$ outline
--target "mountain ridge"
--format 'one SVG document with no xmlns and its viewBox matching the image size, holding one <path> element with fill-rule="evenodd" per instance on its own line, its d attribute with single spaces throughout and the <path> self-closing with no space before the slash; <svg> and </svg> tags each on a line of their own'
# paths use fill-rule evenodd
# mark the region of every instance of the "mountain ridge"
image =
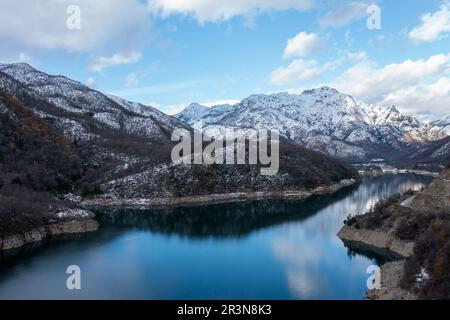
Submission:
<svg viewBox="0 0 450 320">
<path fill-rule="evenodd" d="M 197 129 L 222 134 L 226 128 L 248 128 L 277 130 L 284 137 L 319 152 L 349 160 L 369 160 L 373 158 L 387 157 L 392 159 L 392 149 L 402 154 L 407 154 L 414 151 L 426 142 L 439 140 L 448 136 L 443 129 L 436 124 L 429 124 L 421 122 L 413 117 L 402 114 L 396 106 L 385 107 L 367 104 L 327 86 L 315 89 L 307 90 L 300 94 L 291 94 L 284 92 L 269 95 L 263 94 L 252 95 L 212 118 L 207 111 L 198 117 L 191 117 L 183 111 L 175 116 Z"/>
</svg>

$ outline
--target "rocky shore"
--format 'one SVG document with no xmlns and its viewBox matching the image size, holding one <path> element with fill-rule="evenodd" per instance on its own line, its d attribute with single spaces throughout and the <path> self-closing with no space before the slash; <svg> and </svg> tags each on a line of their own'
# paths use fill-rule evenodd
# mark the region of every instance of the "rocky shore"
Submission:
<svg viewBox="0 0 450 320">
<path fill-rule="evenodd" d="M 381 289 L 377 290 L 368 290 L 365 297 L 369 300 L 416 300 L 418 299 L 417 295 L 409 291 L 401 289 L 401 281 L 404 275 L 404 270 L 405 260 L 401 260 L 399 261 L 389 262 L 385 264 L 380 268 L 381 276 Z"/>
<path fill-rule="evenodd" d="M 392 232 L 387 232 L 379 230 L 357 229 L 350 226 L 345 226 L 338 232 L 338 237 L 349 247 L 354 248 L 352 247 L 363 249 L 370 251 L 376 251 L 380 253 L 386 252 L 390 253 L 399 258 L 406 258 L 412 255 L 414 251 L 414 241 L 405 241 L 400 239 Z"/>
<path fill-rule="evenodd" d="M 273 192 L 248 192 L 221 194 L 215 194 L 194 196 L 182 197 L 154 198 L 131 198 L 101 197 L 86 199 L 80 203 L 82 206 L 88 208 L 111 207 L 123 207 L 127 208 L 154 207 L 190 205 L 213 204 L 227 203 L 231 202 L 270 199 L 294 199 L 298 200 L 305 199 L 314 195 L 329 194 L 334 193 L 344 188 L 354 185 L 358 182 L 353 179 L 340 181 L 340 183 L 328 186 L 321 186 L 312 190 Z"/>
<path fill-rule="evenodd" d="M 99 226 L 98 222 L 95 219 L 95 214 L 89 211 L 79 209 L 77 210 L 68 210 L 64 212 L 59 212 L 55 220 L 46 225 L 39 227 L 17 234 L 4 236 L 0 236 L 0 251 L 16 249 L 25 245 L 50 239 L 54 237 L 72 234 L 77 234 L 97 231 Z"/>
</svg>

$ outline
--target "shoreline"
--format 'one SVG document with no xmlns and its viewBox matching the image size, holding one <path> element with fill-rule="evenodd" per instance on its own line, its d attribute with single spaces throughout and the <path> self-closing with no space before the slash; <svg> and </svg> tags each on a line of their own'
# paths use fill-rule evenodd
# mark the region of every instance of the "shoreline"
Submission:
<svg viewBox="0 0 450 320">
<path fill-rule="evenodd" d="M 344 188 L 349 187 L 357 183 L 357 181 L 352 179 L 350 180 L 344 180 L 337 184 L 329 186 L 322 186 L 309 191 L 260 192 L 218 194 L 177 198 L 121 199 L 94 199 L 86 200 L 78 204 L 81 208 L 105 208 L 112 207 L 135 208 L 170 207 L 192 205 L 217 204 L 235 202 L 268 199 L 288 199 L 301 200 L 315 195 L 335 193 Z M 43 241 L 59 236 L 88 233 L 97 231 L 99 227 L 99 223 L 95 220 L 95 214 L 89 211 L 81 210 L 82 212 L 86 212 L 87 216 L 66 216 L 73 219 L 69 221 L 55 222 L 23 232 L 6 236 L 0 236 L 0 252 L 17 249 L 26 245 Z"/>
<path fill-rule="evenodd" d="M 380 289 L 366 291 L 366 298 L 374 300 L 405 300 L 418 299 L 418 295 L 410 289 L 403 289 L 401 283 L 406 271 L 404 267 L 408 258 L 417 257 L 415 250 L 416 244 L 420 239 L 421 231 L 412 227 L 417 223 L 417 219 L 430 215 L 431 219 L 424 229 L 428 231 L 433 221 L 440 220 L 434 216 L 440 212 L 450 212 L 450 191 L 448 187 L 450 182 L 450 171 L 447 169 L 434 179 L 424 190 L 416 192 L 406 197 L 401 197 L 391 202 L 387 202 L 375 212 L 372 211 L 358 217 L 354 221 L 350 220 L 338 231 L 338 236 L 348 248 L 356 250 L 362 248 L 374 252 L 391 252 L 400 257 L 398 261 L 385 263 L 381 268 L 381 275 L 382 285 Z M 374 220 L 374 214 L 381 215 L 380 220 Z M 404 236 L 406 231 L 408 236 Z"/>
<path fill-rule="evenodd" d="M 385 166 L 381 166 L 375 170 L 374 168 L 364 169 L 364 165 L 353 165 L 356 167 L 361 166 L 362 168 L 357 169 L 360 176 L 364 176 L 375 177 L 393 174 L 391 175 L 408 174 L 414 174 L 423 176 L 427 176 L 435 178 L 441 174 L 438 172 L 425 170 L 415 169 L 400 169 L 395 167 Z"/>
<path fill-rule="evenodd" d="M 372 300 L 389 301 L 396 300 L 394 301 L 405 300 L 418 300 L 418 296 L 413 293 L 402 289 L 400 284 L 402 278 L 404 274 L 404 269 L 405 259 L 397 261 L 389 262 L 380 267 L 381 279 L 381 289 L 369 290 L 367 291 L 365 296 L 367 300 Z"/>
<path fill-rule="evenodd" d="M 107 208 L 111 207 L 134 208 L 153 208 L 166 207 L 189 206 L 230 203 L 247 201 L 273 199 L 296 200 L 303 200 L 315 195 L 332 194 L 346 188 L 354 185 L 358 183 L 355 179 L 341 181 L 340 183 L 328 186 L 321 186 L 311 190 L 297 191 L 279 191 L 257 192 L 245 192 L 221 194 L 214 194 L 182 197 L 150 198 L 115 198 L 111 197 L 107 198 L 100 198 L 86 199 L 79 204 L 85 208 Z"/>
<path fill-rule="evenodd" d="M 79 219 L 68 221 L 58 222 L 52 223 L 26 231 L 12 235 L 4 236 L 0 236 L 0 252 L 4 252 L 20 248 L 30 244 L 40 242 L 61 236 L 88 233 L 97 231 L 99 227 L 99 223 L 91 216 L 88 218 Z"/>
<path fill-rule="evenodd" d="M 344 180 L 337 184 L 326 186 L 322 186 L 312 190 L 306 191 L 262 192 L 235 193 L 223 194 L 217 194 L 176 198 L 159 198 L 137 199 L 91 199 L 83 201 L 77 205 L 83 208 L 105 208 L 112 207 L 135 208 L 171 207 L 182 206 L 230 203 L 236 202 L 269 199 L 285 199 L 302 200 L 310 197 L 314 195 L 331 194 L 356 184 L 357 180 Z M 17 249 L 26 245 L 43 241 L 59 236 L 88 233 L 97 231 L 99 227 L 99 223 L 95 220 L 95 214 L 89 211 L 80 210 L 89 213 L 85 216 L 68 216 L 72 220 L 68 221 L 54 222 L 12 235 L 4 236 L 0 235 L 0 252 Z"/>
<path fill-rule="evenodd" d="M 377 231 L 365 229 L 358 229 L 344 225 L 340 230 L 337 235 L 348 247 L 358 249 L 364 249 L 379 253 L 385 252 L 403 259 L 410 257 L 414 252 L 415 243 L 412 241 L 404 241 L 399 239 L 389 232 Z"/>
</svg>

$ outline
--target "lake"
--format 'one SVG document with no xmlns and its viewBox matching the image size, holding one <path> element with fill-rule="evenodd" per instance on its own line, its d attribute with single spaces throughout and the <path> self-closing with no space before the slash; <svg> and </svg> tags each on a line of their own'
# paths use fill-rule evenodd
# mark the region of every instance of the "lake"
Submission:
<svg viewBox="0 0 450 320">
<path fill-rule="evenodd" d="M 361 214 L 367 211 L 380 199 L 412 189 L 419 189 L 431 181 L 430 177 L 405 174 L 366 178 L 361 185 L 343 190 L 334 195 L 316 196 L 303 201 L 271 200 L 168 209 L 136 210 L 111 209 L 97 212 L 101 230 L 96 233 L 57 240 L 25 247 L 16 251 L 0 254 L 0 299 L 363 299 L 366 289 L 367 267 L 384 263 L 386 258 L 348 250 L 336 236 L 348 214 Z M 81 268 L 81 290 L 69 291 L 66 286 L 66 268 L 75 264 Z"/>
</svg>

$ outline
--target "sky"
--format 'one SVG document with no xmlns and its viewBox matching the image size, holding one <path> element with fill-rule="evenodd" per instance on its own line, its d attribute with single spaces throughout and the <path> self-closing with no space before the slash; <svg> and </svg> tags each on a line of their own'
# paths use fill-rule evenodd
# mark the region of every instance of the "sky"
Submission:
<svg viewBox="0 0 450 320">
<path fill-rule="evenodd" d="M 207 105 L 236 102 L 253 94 L 282 92 L 299 93 L 306 89 L 327 85 L 369 103 L 385 105 L 398 105 L 403 112 L 426 118 L 433 114 L 450 114 L 450 0 L 415 0 L 403 1 L 381 0 L 368 1 L 336 0 L 28 0 L 3 1 L 0 16 L 0 62 L 26 62 L 47 73 L 66 76 L 103 92 L 157 107 L 167 113 L 174 114 L 193 101 Z"/>
</svg>

